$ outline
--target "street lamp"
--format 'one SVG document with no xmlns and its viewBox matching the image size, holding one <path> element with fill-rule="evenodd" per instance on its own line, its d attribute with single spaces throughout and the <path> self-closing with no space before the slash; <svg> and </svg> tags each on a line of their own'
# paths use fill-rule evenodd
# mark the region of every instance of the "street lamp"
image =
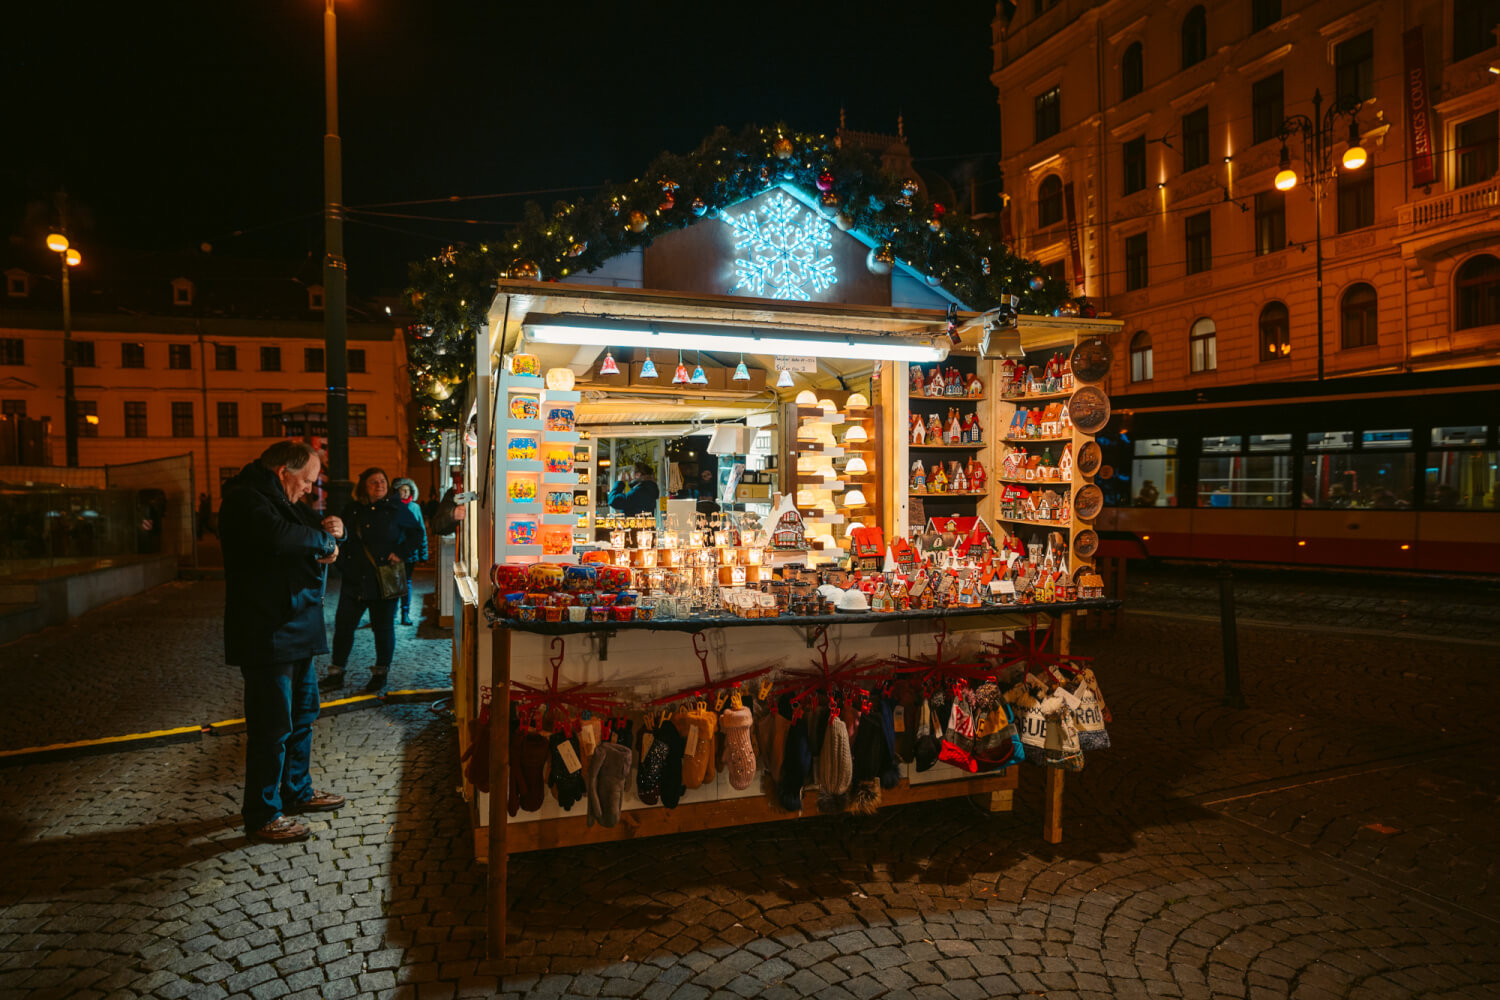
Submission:
<svg viewBox="0 0 1500 1000">
<path fill-rule="evenodd" d="M 1312 185 L 1315 207 L 1316 306 L 1317 328 L 1317 379 L 1322 382 L 1325 372 L 1325 335 L 1323 289 L 1323 258 L 1321 246 L 1321 210 L 1325 184 L 1336 176 L 1332 159 L 1335 123 L 1341 118 L 1348 119 L 1348 145 L 1341 159 L 1342 168 L 1349 171 L 1361 169 L 1368 160 L 1360 135 L 1356 116 L 1363 102 L 1351 95 L 1340 96 L 1323 115 L 1321 93 L 1316 89 L 1313 98 L 1313 116 L 1293 115 L 1283 121 L 1280 131 L 1281 146 L 1279 168 L 1274 180 L 1275 188 L 1284 192 L 1293 188 L 1299 179 L 1292 167 L 1287 144 L 1292 135 L 1300 133 L 1303 139 L 1304 171 Z"/>
<path fill-rule="evenodd" d="M 342 218 L 341 142 L 338 125 L 337 60 L 335 0 L 324 0 L 325 103 L 326 131 L 324 138 L 325 234 L 325 254 L 323 260 L 327 429 L 328 464 L 326 469 L 329 509 L 332 513 L 340 511 L 351 495 L 353 485 L 349 480 L 347 333 L 347 263 L 344 256 Z"/>
<path fill-rule="evenodd" d="M 66 465 L 70 467 L 78 467 L 78 428 L 76 422 L 74 363 L 71 341 L 70 268 L 80 266 L 82 258 L 79 251 L 71 247 L 65 234 L 58 232 L 47 235 L 46 245 L 49 250 L 59 254 L 61 261 L 61 284 L 63 319 L 64 411 L 64 425 Z"/>
</svg>

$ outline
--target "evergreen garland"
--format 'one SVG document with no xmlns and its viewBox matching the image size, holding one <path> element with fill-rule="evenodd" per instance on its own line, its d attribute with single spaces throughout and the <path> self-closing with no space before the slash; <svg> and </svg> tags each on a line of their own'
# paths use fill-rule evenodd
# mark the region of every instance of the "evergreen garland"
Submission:
<svg viewBox="0 0 1500 1000">
<path fill-rule="evenodd" d="M 497 276 L 552 280 L 595 269 L 618 255 L 650 244 L 657 235 L 688 226 L 785 181 L 818 199 L 840 229 L 857 230 L 877 244 L 877 252 L 903 260 L 976 311 L 993 308 L 1004 291 L 1020 296 L 1020 312 L 1049 314 L 1068 297 L 1064 284 L 1045 277 L 1034 262 L 1016 256 L 993 234 L 983 233 L 958 209 L 933 205 L 910 180 L 885 173 L 874 153 L 858 145 L 843 149 L 833 136 L 795 132 L 779 124 L 771 128 L 748 127 L 735 136 L 720 127 L 689 155 L 662 153 L 640 177 L 624 184 L 607 184 L 599 195 L 575 203 L 557 202 L 549 213 L 530 202 L 518 227 L 504 241 L 457 247 L 410 265 L 408 291 L 420 319 L 409 331 L 408 344 L 415 388 L 419 391 L 417 445 L 431 458 L 436 456 L 439 429 L 459 426 L 462 385 L 473 369 L 474 334 L 485 320 Z"/>
</svg>

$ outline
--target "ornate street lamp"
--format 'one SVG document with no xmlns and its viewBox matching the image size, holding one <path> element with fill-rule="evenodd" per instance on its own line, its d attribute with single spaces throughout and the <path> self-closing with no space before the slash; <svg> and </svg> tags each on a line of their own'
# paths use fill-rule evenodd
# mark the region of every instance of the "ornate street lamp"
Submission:
<svg viewBox="0 0 1500 1000">
<path fill-rule="evenodd" d="M 1316 314 L 1317 320 L 1317 379 L 1323 381 L 1325 370 L 1325 335 L 1323 289 L 1323 258 L 1321 246 L 1321 210 L 1325 185 L 1336 176 L 1333 160 L 1334 130 L 1339 118 L 1348 120 L 1348 145 L 1341 159 L 1342 169 L 1351 171 L 1361 169 L 1369 159 L 1363 147 L 1356 116 L 1363 102 L 1349 95 L 1338 98 L 1323 114 L 1321 92 L 1316 90 L 1313 99 L 1313 116 L 1293 115 L 1283 121 L 1280 131 L 1281 145 L 1279 170 L 1274 181 L 1275 187 L 1284 193 L 1298 184 L 1298 176 L 1292 168 L 1287 142 L 1299 132 L 1303 138 L 1304 172 L 1312 184 L 1315 207 Z"/>
<path fill-rule="evenodd" d="M 65 234 L 58 232 L 47 235 L 46 245 L 49 250 L 59 254 L 61 261 L 61 285 L 63 320 L 64 410 L 64 425 L 66 465 L 70 467 L 78 467 L 78 434 L 75 393 L 74 359 L 71 339 L 70 268 L 80 266 L 82 258 L 78 250 L 71 247 Z"/>
</svg>

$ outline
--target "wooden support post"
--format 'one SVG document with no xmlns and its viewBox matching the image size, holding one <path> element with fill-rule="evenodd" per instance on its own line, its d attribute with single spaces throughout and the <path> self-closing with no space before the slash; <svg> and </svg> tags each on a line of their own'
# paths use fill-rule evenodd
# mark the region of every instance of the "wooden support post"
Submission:
<svg viewBox="0 0 1500 1000">
<path fill-rule="evenodd" d="M 510 691 L 510 632 L 502 630 L 494 634 L 492 668 L 492 691 L 490 725 L 490 787 L 487 819 L 489 836 L 487 867 L 487 955 L 492 961 L 504 958 L 507 922 L 508 816 L 506 807 L 508 788 Z"/>
<path fill-rule="evenodd" d="M 1043 840 L 1056 845 L 1062 841 L 1062 806 L 1064 783 L 1064 773 L 1060 768 L 1048 767 L 1046 773 L 1043 808 Z M 1056 652 L 1064 655 L 1070 652 L 1073 617 L 1072 613 L 1064 613 L 1057 625 L 1055 636 Z"/>
</svg>

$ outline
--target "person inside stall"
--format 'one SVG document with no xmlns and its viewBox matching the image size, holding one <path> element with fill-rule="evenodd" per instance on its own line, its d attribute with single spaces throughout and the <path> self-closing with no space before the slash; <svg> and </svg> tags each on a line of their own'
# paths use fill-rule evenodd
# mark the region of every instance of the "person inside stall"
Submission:
<svg viewBox="0 0 1500 1000">
<path fill-rule="evenodd" d="M 699 467 L 697 478 L 693 485 L 693 495 L 696 500 L 696 512 L 704 514 L 711 514 L 720 510 L 718 499 L 717 471 L 715 467 L 710 465 L 703 465 Z"/>
<path fill-rule="evenodd" d="M 660 491 L 652 467 L 644 462 L 637 462 L 622 472 L 619 479 L 614 485 L 606 501 L 609 506 L 622 514 L 631 515 L 655 512 L 660 498 Z"/>
</svg>

